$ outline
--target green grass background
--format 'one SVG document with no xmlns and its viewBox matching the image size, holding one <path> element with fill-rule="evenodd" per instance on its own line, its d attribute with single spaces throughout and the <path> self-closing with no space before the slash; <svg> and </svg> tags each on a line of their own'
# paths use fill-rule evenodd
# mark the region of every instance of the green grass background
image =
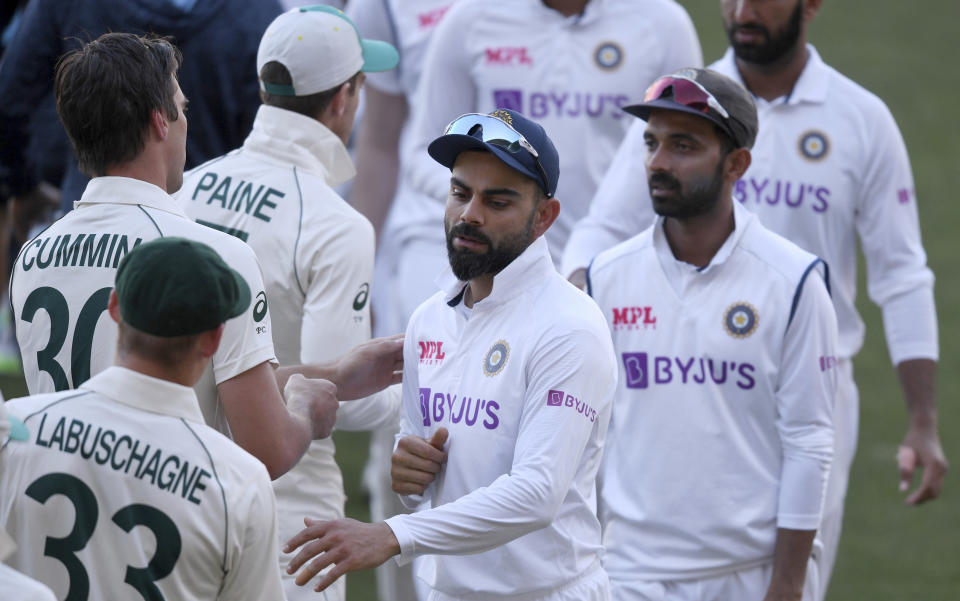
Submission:
<svg viewBox="0 0 960 601">
<path fill-rule="evenodd" d="M 960 98 L 960 73 L 956 61 L 960 6 L 953 0 L 926 0 L 920 3 L 900 0 L 827 0 L 810 28 L 810 39 L 828 63 L 886 100 L 900 126 L 911 155 L 924 238 L 930 264 L 937 275 L 936 295 L 939 312 L 941 355 L 938 383 L 941 437 L 948 459 L 960 461 L 957 357 L 960 346 L 954 336 L 960 329 L 957 307 L 960 300 L 960 274 L 956 260 L 960 204 L 954 185 L 960 168 Z M 865 345 L 855 363 L 861 398 L 860 442 L 847 499 L 845 529 L 828 600 L 915 601 L 960 601 L 960 508 L 957 497 L 957 474 L 949 474 L 941 499 L 918 508 L 903 507 L 893 456 L 905 429 L 906 415 L 897 379 L 888 359 L 879 310 L 866 299 L 861 267 L 860 307 L 869 328 Z M 367 520 L 366 496 L 358 482 L 368 448 L 365 434 L 337 433 L 336 440 L 348 494 L 348 515 Z M 719 2 L 712 0 L 682 1 L 696 23 L 707 64 L 719 57 L 727 46 L 720 21 Z M 350 575 L 347 594 L 350 601 L 375 600 L 372 571 Z M 7 398 L 23 394 L 22 380 L 0 377 L 0 387 Z"/>
</svg>

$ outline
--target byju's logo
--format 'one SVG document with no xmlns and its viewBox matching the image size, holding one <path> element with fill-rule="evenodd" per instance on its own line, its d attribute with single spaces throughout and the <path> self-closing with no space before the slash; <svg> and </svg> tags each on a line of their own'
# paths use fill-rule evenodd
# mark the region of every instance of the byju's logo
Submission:
<svg viewBox="0 0 960 601">
<path fill-rule="evenodd" d="M 532 58 L 529 56 L 527 47 L 500 47 L 496 48 L 485 48 L 485 64 L 490 65 L 512 66 L 519 65 L 533 65 Z"/>
<path fill-rule="evenodd" d="M 613 326 L 614 330 L 619 330 L 624 329 L 628 330 L 641 329 L 656 329 L 657 318 L 653 314 L 653 308 L 649 306 L 639 307 L 629 307 L 613 308 Z"/>
<path fill-rule="evenodd" d="M 446 357 L 442 347 L 443 341 L 419 341 L 418 343 L 420 348 L 419 363 L 422 364 L 435 365 L 440 363 Z"/>
<path fill-rule="evenodd" d="M 573 395 L 568 394 L 560 390 L 552 389 L 548 391 L 547 400 L 547 405 L 559 407 L 564 406 L 574 408 L 576 412 L 593 422 L 595 421 L 597 414 L 596 410 L 590 407 L 587 403 L 582 401 Z"/>
<path fill-rule="evenodd" d="M 423 426 L 430 426 L 430 402 L 431 388 L 419 388 L 419 406 L 423 422 Z"/>
<path fill-rule="evenodd" d="M 623 353 L 622 358 L 625 369 L 626 384 L 627 388 L 648 388 L 648 362 L 647 353 Z"/>
<path fill-rule="evenodd" d="M 668 357 L 664 356 L 648 357 L 648 353 L 621 353 L 624 366 L 626 387 L 632 389 L 645 389 L 653 385 L 664 385 L 673 382 L 684 385 L 703 384 L 734 385 L 743 390 L 752 390 L 756 384 L 755 374 L 757 369 L 749 362 L 726 361 L 717 359 L 698 357 Z"/>
</svg>

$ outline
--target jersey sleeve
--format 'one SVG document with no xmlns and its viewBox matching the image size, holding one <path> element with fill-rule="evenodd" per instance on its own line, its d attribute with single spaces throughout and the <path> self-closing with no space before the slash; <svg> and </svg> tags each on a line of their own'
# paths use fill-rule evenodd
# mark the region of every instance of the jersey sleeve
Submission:
<svg viewBox="0 0 960 601">
<path fill-rule="evenodd" d="M 489 550 L 550 524 L 568 493 L 591 436 L 602 437 L 605 433 L 616 376 L 611 343 L 594 332 L 578 330 L 542 342 L 532 356 L 527 368 L 528 384 L 523 400 L 524 408 L 519 427 L 511 469 L 487 486 L 473 491 L 450 503 L 409 515 L 399 515 L 387 520 L 401 547 L 400 564 L 424 554 L 470 554 Z"/>
<path fill-rule="evenodd" d="M 868 295 L 882 310 L 888 347 L 894 364 L 913 358 L 938 358 L 937 318 L 933 292 L 934 275 L 926 263 L 926 256 L 921 240 L 916 194 L 908 154 L 900 132 L 889 110 L 881 104 L 870 122 L 869 135 L 873 138 L 863 145 L 869 152 L 864 169 L 856 223 L 866 261 Z"/>
<path fill-rule="evenodd" d="M 230 558 L 231 563 L 225 567 L 226 573 L 222 589 L 217 599 L 221 601 L 256 599 L 285 599 L 277 562 L 279 556 L 276 505 L 275 498 L 265 468 L 261 465 L 252 483 L 239 487 L 242 491 L 232 509 L 236 520 L 235 548 Z"/>
<path fill-rule="evenodd" d="M 216 247 L 226 262 L 243 276 L 251 291 L 251 305 L 244 313 L 226 322 L 220 345 L 213 358 L 213 366 L 215 381 L 219 384 L 244 372 L 266 361 L 276 362 L 272 340 L 270 315 L 268 309 L 268 303 L 259 263 L 252 249 L 237 239 L 231 247 Z M 231 242 L 235 240 L 224 234 Z"/>
<path fill-rule="evenodd" d="M 818 271 L 812 270 L 800 285 L 795 313 L 785 333 L 776 392 L 777 417 L 776 426 L 780 436 L 783 458 L 780 485 L 777 527 L 801 530 L 817 530 L 819 524 L 833 452 L 833 414 L 837 377 L 836 349 L 838 334 L 835 312 L 824 282 Z"/>
<path fill-rule="evenodd" d="M 398 51 L 403 52 L 396 34 L 396 25 L 388 0 L 351 0 L 347 7 L 347 13 L 359 30 L 364 38 L 384 41 L 393 45 Z M 368 73 L 366 83 L 382 92 L 395 95 L 402 95 L 403 91 L 399 67 L 388 71 Z M 401 62 L 404 60 L 401 54 Z"/>
<path fill-rule="evenodd" d="M 463 39 L 471 31 L 470 20 L 474 14 L 473 8 L 478 3 L 469 3 L 465 5 L 455 5 L 437 27 L 433 35 L 424 59 L 422 74 L 417 93 L 418 102 L 412 103 L 411 132 L 414 142 L 410 153 L 405 158 L 410 183 L 417 192 L 439 200 L 445 199 L 449 188 L 449 170 L 440 165 L 429 156 L 427 149 L 429 143 L 443 134 L 447 125 L 456 117 L 476 110 L 476 89 L 467 48 L 469 44 Z"/>
<path fill-rule="evenodd" d="M 647 152 L 643 137 L 645 124 L 641 119 L 636 119 L 617 151 L 592 200 L 588 214 L 575 225 L 562 256 L 561 273 L 567 278 L 576 270 L 587 267 L 592 259 L 601 252 L 637 234 L 653 223 L 655 217 L 649 192 L 643 160 Z"/>
</svg>

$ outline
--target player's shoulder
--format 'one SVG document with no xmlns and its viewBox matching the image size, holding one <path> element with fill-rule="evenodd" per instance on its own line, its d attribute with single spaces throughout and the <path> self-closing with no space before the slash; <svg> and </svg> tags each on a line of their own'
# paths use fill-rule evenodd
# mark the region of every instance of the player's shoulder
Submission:
<svg viewBox="0 0 960 601">
<path fill-rule="evenodd" d="M 415 330 L 423 323 L 431 324 L 436 321 L 438 314 L 443 314 L 442 312 L 451 308 L 448 304 L 447 294 L 442 290 L 437 290 L 417 307 L 412 313 L 408 321 L 408 331 Z"/>
<path fill-rule="evenodd" d="M 548 333 L 547 338 L 570 336 L 576 339 L 585 337 L 593 339 L 609 337 L 606 322 L 596 302 L 586 293 L 555 272 L 548 279 L 545 285 L 533 288 L 527 306 L 528 315 L 523 316 L 524 322 L 534 330 Z"/>
<path fill-rule="evenodd" d="M 598 254 L 592 261 L 588 270 L 588 275 L 594 280 L 608 277 L 613 273 L 620 272 L 625 265 L 634 263 L 647 252 L 654 252 L 653 241 L 653 230 L 654 226 L 650 226 L 638 234 Z"/>
<path fill-rule="evenodd" d="M 879 125 L 878 121 L 893 123 L 892 113 L 886 103 L 875 93 L 825 62 L 821 61 L 821 67 L 827 80 L 828 90 L 827 104 L 831 110 L 843 115 L 843 119 L 856 123 L 868 131 L 872 131 Z"/>
<path fill-rule="evenodd" d="M 765 271 L 768 277 L 784 278 L 785 282 L 794 287 L 798 285 L 812 266 L 820 261 L 817 256 L 803 249 L 793 242 L 765 227 L 758 219 L 754 218 L 750 222 L 739 243 L 740 249 L 749 256 L 757 271 Z"/>
<path fill-rule="evenodd" d="M 641 0 L 638 4 L 638 0 L 613 0 L 606 3 L 604 7 L 610 15 L 625 16 L 633 20 L 639 18 L 665 24 L 692 26 L 692 22 L 686 9 L 676 0 Z"/>
<path fill-rule="evenodd" d="M 68 390 L 64 391 L 38 394 L 7 400 L 5 406 L 9 413 L 23 420 L 27 419 L 61 403 L 68 402 L 73 399 L 85 397 L 93 393 L 86 390 Z"/>
</svg>

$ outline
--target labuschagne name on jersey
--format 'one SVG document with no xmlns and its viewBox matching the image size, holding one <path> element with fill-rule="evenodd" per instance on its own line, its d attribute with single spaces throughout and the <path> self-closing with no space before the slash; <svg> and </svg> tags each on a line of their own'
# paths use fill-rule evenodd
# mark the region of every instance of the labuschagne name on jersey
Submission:
<svg viewBox="0 0 960 601">
<path fill-rule="evenodd" d="M 54 267 L 99 267 L 116 269 L 124 256 L 143 242 L 141 238 L 132 239 L 125 234 L 101 233 L 73 233 L 75 234 L 40 235 L 24 247 L 20 259 L 23 272 L 29 271 L 34 268 L 43 269 Z"/>
<path fill-rule="evenodd" d="M 113 429 L 86 423 L 78 419 L 65 416 L 48 418 L 48 414 L 44 412 L 36 429 L 34 443 L 38 446 L 79 456 L 88 461 L 150 484 L 158 489 L 180 497 L 199 506 L 212 476 L 205 468 L 194 465 L 175 454 Z"/>
</svg>

